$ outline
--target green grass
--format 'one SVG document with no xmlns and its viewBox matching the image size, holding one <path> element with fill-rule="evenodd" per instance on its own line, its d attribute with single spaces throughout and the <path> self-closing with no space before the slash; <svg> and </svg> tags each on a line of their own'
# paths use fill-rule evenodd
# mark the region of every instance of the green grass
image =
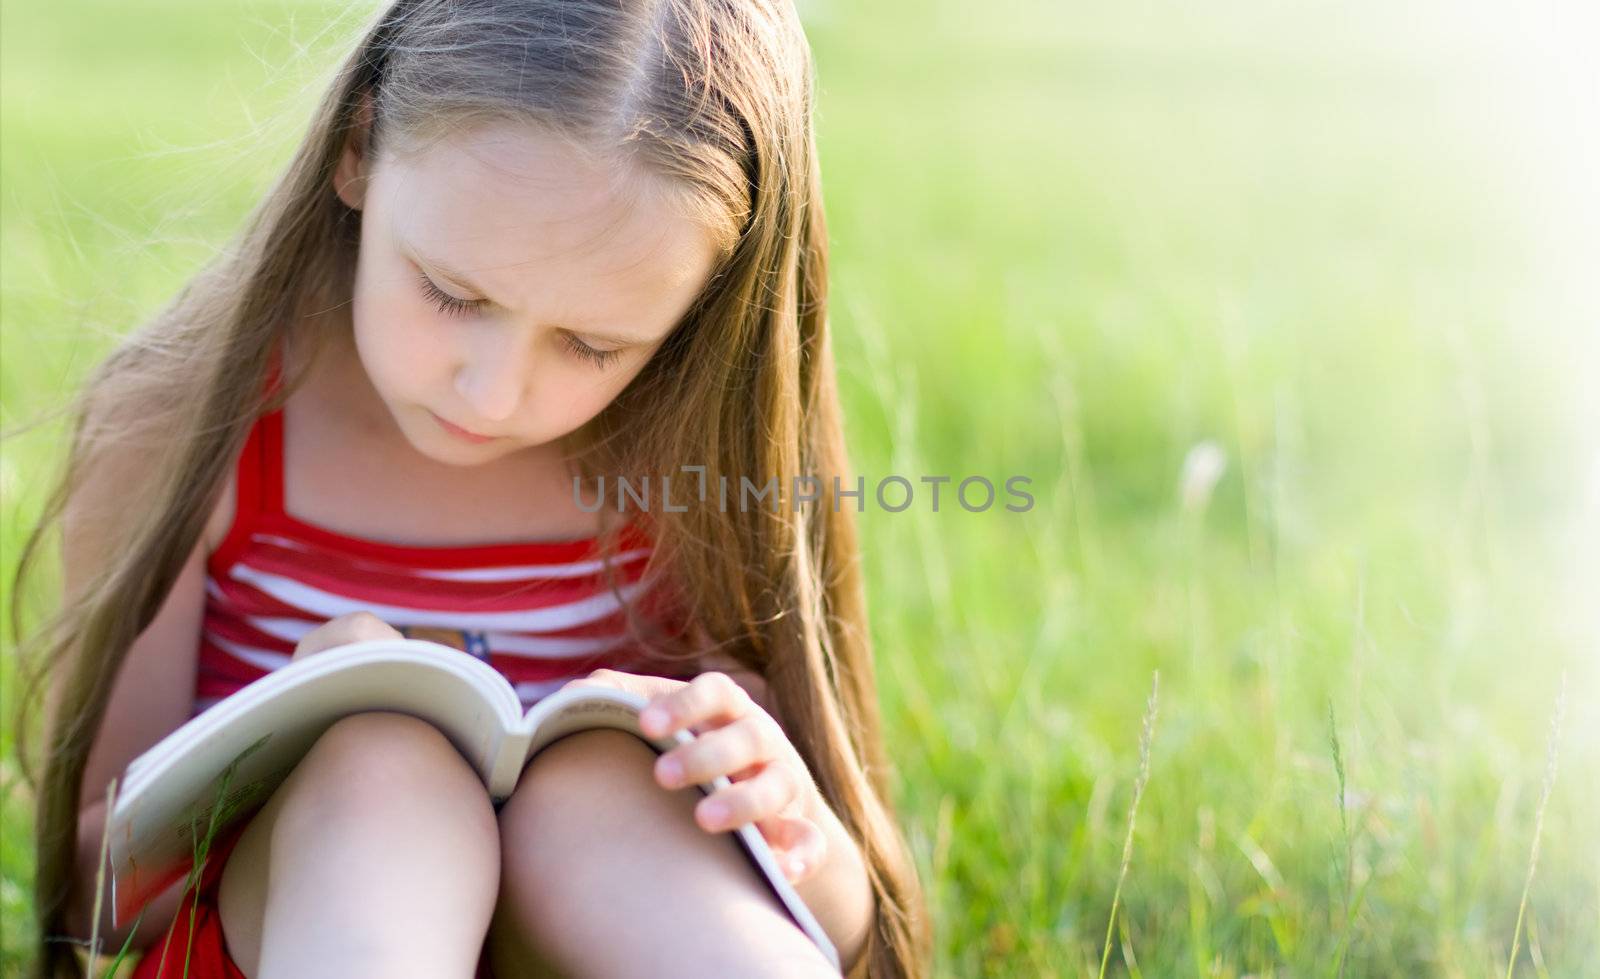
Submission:
<svg viewBox="0 0 1600 979">
<path fill-rule="evenodd" d="M 862 516 L 878 672 L 902 814 L 935 910 L 939 975 L 1051 975 L 1114 974 L 1162 976 L 1591 975 L 1600 967 L 1600 693 L 1595 340 L 1593 137 L 1550 79 L 1580 31 L 1541 33 L 1517 11 L 1457 4 L 1271 5 L 850 4 L 802 2 L 820 71 L 818 124 L 834 254 L 833 323 L 855 464 L 865 477 L 949 475 L 939 507 Z M 6 8 L 0 66 L 5 424 L 54 402 L 105 343 L 166 297 L 234 222 L 288 152 L 339 32 L 322 37 L 340 4 L 64 3 Z M 13 791 L 0 824 L 0 973 L 9 974 L 28 929 L 29 807 Z M 56 445 L 47 433 L 5 445 L 7 572 Z M 964 513 L 948 494 L 963 476 L 1031 476 L 1032 511 Z M 1227 460 L 1214 489 L 1183 506 L 1179 478 L 1191 448 L 1210 441 Z M 1161 707 L 1141 779 L 1141 718 L 1157 670 Z M 1551 731 L 1565 675 L 1566 723 Z"/>
</svg>

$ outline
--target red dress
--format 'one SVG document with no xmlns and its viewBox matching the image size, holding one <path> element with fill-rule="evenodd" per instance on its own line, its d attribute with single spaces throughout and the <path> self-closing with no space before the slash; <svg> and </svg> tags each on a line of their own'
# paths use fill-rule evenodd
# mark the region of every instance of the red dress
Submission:
<svg viewBox="0 0 1600 979">
<path fill-rule="evenodd" d="M 601 667 L 688 679 L 682 664 L 652 663 L 646 650 L 628 637 L 624 608 L 607 583 L 597 540 L 512 543 L 465 547 L 410 546 L 351 537 L 297 519 L 283 511 L 282 409 L 261 416 L 249 435 L 238 464 L 237 503 L 233 526 L 207 563 L 207 594 L 192 716 L 289 661 L 301 635 L 348 611 L 368 610 L 407 635 L 440 642 L 485 660 L 512 682 L 526 708 L 567 681 Z M 132 979 L 176 979 L 183 976 L 191 907 L 194 912 L 188 979 L 244 979 L 226 949 L 215 898 L 225 860 L 249 820 L 242 820 L 214 842 L 202 873 L 198 902 L 187 895 L 165 938 L 151 945 L 132 972 Z M 637 523 L 624 527 L 612 565 L 624 600 L 675 635 L 685 627 L 668 590 L 643 576 L 651 546 Z M 478 979 L 489 977 L 486 961 L 479 961 Z"/>
</svg>

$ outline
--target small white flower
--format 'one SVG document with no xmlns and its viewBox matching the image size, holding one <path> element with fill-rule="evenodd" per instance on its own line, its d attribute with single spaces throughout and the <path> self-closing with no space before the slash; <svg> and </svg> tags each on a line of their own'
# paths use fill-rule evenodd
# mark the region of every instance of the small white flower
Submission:
<svg viewBox="0 0 1600 979">
<path fill-rule="evenodd" d="M 1202 511 L 1207 505 L 1214 487 L 1226 469 L 1227 463 L 1226 453 L 1215 441 L 1208 439 L 1195 444 L 1187 453 L 1183 464 L 1179 487 L 1181 504 L 1184 510 L 1194 512 Z"/>
</svg>

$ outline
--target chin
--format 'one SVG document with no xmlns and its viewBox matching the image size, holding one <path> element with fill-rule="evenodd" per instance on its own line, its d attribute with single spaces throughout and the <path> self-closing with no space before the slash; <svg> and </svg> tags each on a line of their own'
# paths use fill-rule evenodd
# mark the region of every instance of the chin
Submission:
<svg viewBox="0 0 1600 979">
<path fill-rule="evenodd" d="M 446 436 L 430 445 L 416 447 L 418 452 L 439 465 L 463 469 L 475 469 L 497 462 L 512 454 L 511 450 L 495 444 L 485 444 L 475 445 L 458 442 L 450 445 Z"/>
</svg>

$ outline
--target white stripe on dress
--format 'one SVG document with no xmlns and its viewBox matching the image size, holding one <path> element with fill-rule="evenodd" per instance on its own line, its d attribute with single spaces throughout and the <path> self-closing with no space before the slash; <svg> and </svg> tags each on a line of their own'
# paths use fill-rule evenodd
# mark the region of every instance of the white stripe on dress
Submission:
<svg viewBox="0 0 1600 979">
<path fill-rule="evenodd" d="M 562 658 L 591 655 L 605 652 L 627 642 L 632 637 L 625 631 L 613 635 L 584 637 L 538 636 L 506 631 L 485 631 L 485 637 L 493 653 L 531 658 Z M 306 619 L 275 616 L 254 616 L 238 614 L 239 619 L 259 631 L 288 643 L 296 644 L 323 623 Z M 220 594 L 213 580 L 207 577 L 208 590 Z"/>
<path fill-rule="evenodd" d="M 529 636 L 517 633 L 489 632 L 486 637 L 490 647 L 496 654 L 503 653 L 538 658 L 558 658 L 589 655 L 604 652 L 629 640 L 630 636 L 626 633 L 609 636 L 587 637 L 547 637 Z"/>
<path fill-rule="evenodd" d="M 310 632 L 322 624 L 304 619 L 286 617 L 237 615 L 240 619 L 250 624 L 253 628 L 286 642 L 297 644 Z"/>
<path fill-rule="evenodd" d="M 506 631 L 486 631 L 485 637 L 494 653 L 538 658 L 560 658 L 590 655 L 605 652 L 629 640 L 630 636 L 625 631 L 613 635 L 585 637 L 538 636 Z M 298 618 L 239 615 L 240 619 L 259 631 L 295 645 L 322 623 Z M 453 624 L 447 619 L 441 624 L 448 628 Z"/>
<path fill-rule="evenodd" d="M 215 636 L 211 636 L 211 641 L 231 656 L 267 671 L 272 671 L 288 664 L 292 659 L 292 654 L 246 646 Z"/>
<path fill-rule="evenodd" d="M 609 589 L 583 599 L 546 608 L 495 612 L 473 612 L 376 604 L 331 593 L 285 576 L 261 572 L 240 561 L 230 574 L 234 580 L 249 584 L 278 601 L 323 619 L 329 619 L 356 611 L 368 611 L 394 626 L 435 626 L 447 621 L 456 628 L 494 629 L 523 632 L 552 631 L 587 624 L 613 614 L 635 595 L 650 586 L 647 578 L 619 585 L 620 598 Z"/>
<path fill-rule="evenodd" d="M 459 569 L 426 569 L 406 567 L 405 572 L 412 575 L 440 580 L 485 581 L 511 581 L 530 578 L 543 579 L 580 577 L 602 572 L 606 563 L 602 558 L 560 564 L 548 565 L 524 565 Z M 275 534 L 253 533 L 250 539 L 293 549 L 308 554 L 317 553 L 301 542 Z M 650 548 L 638 548 L 620 552 L 610 560 L 616 566 L 650 553 Z M 366 564 L 374 563 L 355 556 L 354 561 Z"/>
</svg>

